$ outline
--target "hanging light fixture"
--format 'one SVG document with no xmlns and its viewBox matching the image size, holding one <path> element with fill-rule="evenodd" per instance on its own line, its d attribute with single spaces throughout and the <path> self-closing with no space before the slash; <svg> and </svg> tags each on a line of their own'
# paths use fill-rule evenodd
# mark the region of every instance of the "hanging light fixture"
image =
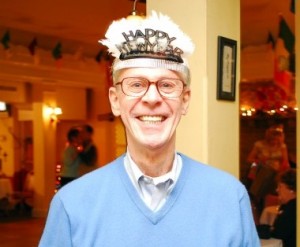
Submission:
<svg viewBox="0 0 300 247">
<path fill-rule="evenodd" d="M 140 20 L 144 18 L 144 15 L 137 12 L 136 8 L 136 4 L 138 1 L 139 0 L 134 0 L 133 7 L 132 11 L 131 11 L 127 17 L 127 19 Z"/>
</svg>

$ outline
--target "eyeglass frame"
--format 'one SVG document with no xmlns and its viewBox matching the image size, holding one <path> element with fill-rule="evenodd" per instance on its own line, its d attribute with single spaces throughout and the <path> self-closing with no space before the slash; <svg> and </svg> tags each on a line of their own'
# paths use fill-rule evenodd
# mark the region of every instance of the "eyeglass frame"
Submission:
<svg viewBox="0 0 300 247">
<path fill-rule="evenodd" d="M 179 98 L 182 94 L 184 90 L 188 85 L 181 80 L 182 79 L 172 78 L 162 78 L 156 81 L 151 81 L 146 78 L 142 77 L 125 77 L 120 81 L 114 84 L 114 86 L 120 85 L 121 87 L 122 92 L 126 95 L 130 97 L 137 97 L 135 98 L 143 97 L 148 91 L 151 85 L 151 84 L 155 84 L 157 91 L 160 95 L 161 97 L 166 98 Z M 123 88 L 123 84 L 124 80 L 129 79 L 131 78 L 142 79 L 148 83 L 148 87 L 147 88 L 143 94 L 137 96 L 133 95 L 126 94 Z M 182 88 L 181 92 L 178 96 L 172 97 L 168 97 L 168 96 L 161 93 L 159 87 L 158 89 L 158 84 L 160 81 L 167 80 L 167 79 L 179 81 L 181 82 L 183 87 Z"/>
</svg>

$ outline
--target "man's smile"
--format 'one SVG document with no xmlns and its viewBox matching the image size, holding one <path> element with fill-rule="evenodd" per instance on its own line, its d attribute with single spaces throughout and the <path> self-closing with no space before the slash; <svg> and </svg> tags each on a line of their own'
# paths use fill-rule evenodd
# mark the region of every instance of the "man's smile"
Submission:
<svg viewBox="0 0 300 247">
<path fill-rule="evenodd" d="M 147 123 L 160 123 L 166 119 L 166 117 L 158 115 L 156 116 L 151 116 L 148 115 L 144 116 L 139 116 L 138 118 L 139 120 L 144 122 Z"/>
</svg>

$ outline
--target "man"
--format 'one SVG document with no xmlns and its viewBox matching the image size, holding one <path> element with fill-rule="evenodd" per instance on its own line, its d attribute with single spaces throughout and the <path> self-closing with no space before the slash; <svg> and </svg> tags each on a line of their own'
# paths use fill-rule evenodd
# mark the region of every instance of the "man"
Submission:
<svg viewBox="0 0 300 247">
<path fill-rule="evenodd" d="M 288 247 L 296 247 L 296 224 L 296 215 L 297 211 L 296 207 L 297 203 L 297 174 L 295 169 L 289 169 L 280 173 L 277 179 L 277 189 L 278 197 L 280 205 L 277 209 L 278 213 L 272 225 L 266 224 L 257 225 L 258 233 L 261 239 L 275 238 L 283 240 L 283 246 Z M 265 208 L 266 211 L 269 208 Z"/>
<path fill-rule="evenodd" d="M 93 142 L 93 138 L 94 130 L 92 126 L 88 124 L 85 124 L 78 129 L 80 129 L 81 137 L 83 141 L 83 149 L 80 155 L 82 162 L 79 168 L 79 175 L 83 175 L 97 168 L 98 166 L 97 161 L 98 163 L 98 155 L 97 148 Z"/>
<path fill-rule="evenodd" d="M 102 43 L 107 46 L 115 59 L 112 69 L 114 84 L 109 90 L 109 98 L 114 116 L 120 116 L 125 126 L 127 142 L 127 152 L 116 160 L 102 168 L 90 173 L 67 186 L 57 193 L 53 199 L 40 246 L 105 246 L 109 247 L 126 246 L 160 246 L 191 247 L 260 246 L 252 215 L 248 195 L 243 185 L 231 175 L 193 160 L 175 150 L 176 128 L 182 116 L 186 114 L 190 100 L 190 75 L 186 57 L 193 52 L 194 47 L 190 39 L 166 16 L 153 12 L 151 16 L 141 21 L 122 19 L 111 24 Z"/>
</svg>

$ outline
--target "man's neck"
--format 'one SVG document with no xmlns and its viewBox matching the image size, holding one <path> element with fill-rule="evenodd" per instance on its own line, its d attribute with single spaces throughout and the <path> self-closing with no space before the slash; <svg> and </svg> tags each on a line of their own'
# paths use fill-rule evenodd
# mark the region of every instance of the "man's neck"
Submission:
<svg viewBox="0 0 300 247">
<path fill-rule="evenodd" d="M 163 175 L 169 172 L 172 168 L 173 163 L 174 159 L 174 155 L 175 151 L 174 148 L 161 150 L 138 149 L 128 147 L 128 149 L 133 160 L 144 174 L 151 177 L 158 177 Z"/>
</svg>

